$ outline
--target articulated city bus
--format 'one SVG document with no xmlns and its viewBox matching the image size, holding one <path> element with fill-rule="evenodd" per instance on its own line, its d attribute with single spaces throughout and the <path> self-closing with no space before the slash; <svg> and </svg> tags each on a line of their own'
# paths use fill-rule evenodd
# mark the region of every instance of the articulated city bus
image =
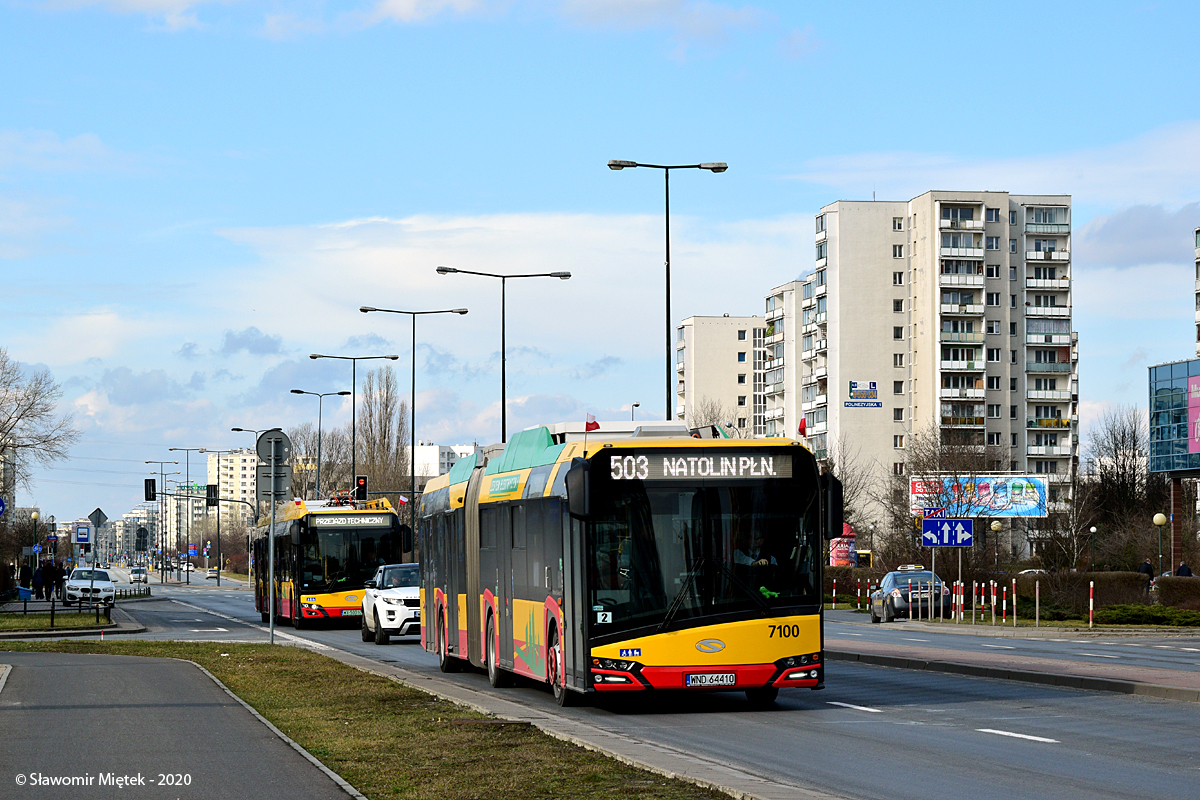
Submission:
<svg viewBox="0 0 1200 800">
<path fill-rule="evenodd" d="M 313 621 L 346 618 L 359 622 L 362 614 L 361 597 L 364 582 L 370 579 L 380 564 L 397 563 L 406 544 L 411 550 L 411 530 L 399 522 L 398 516 L 386 499 L 356 503 L 346 496 L 322 501 L 296 501 L 283 505 L 277 513 L 275 528 L 275 615 L 277 621 L 289 621 L 296 628 Z M 252 534 L 250 566 L 255 588 L 255 606 L 266 623 L 269 613 L 268 524 L 255 529 Z"/>
<path fill-rule="evenodd" d="M 750 440 L 694 438 L 685 430 L 635 430 L 632 435 L 590 434 L 585 441 L 556 427 L 524 430 L 483 463 L 470 456 L 425 486 L 418 527 L 422 580 L 422 640 L 426 649 L 437 654 L 442 671 L 453 671 L 467 662 L 487 670 L 492 686 L 503 686 L 515 673 L 548 683 L 560 705 L 590 694 L 668 689 L 745 691 L 752 703 L 770 705 L 781 687 L 823 688 L 821 540 L 841 531 L 841 486 L 833 476 L 820 476 L 813 454 L 801 443 L 783 439 Z"/>
</svg>

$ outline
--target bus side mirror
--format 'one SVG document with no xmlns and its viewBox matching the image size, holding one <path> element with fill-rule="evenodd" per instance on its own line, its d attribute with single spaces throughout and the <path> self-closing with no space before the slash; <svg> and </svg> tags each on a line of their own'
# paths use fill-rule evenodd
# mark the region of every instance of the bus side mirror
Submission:
<svg viewBox="0 0 1200 800">
<path fill-rule="evenodd" d="M 413 533 L 411 527 L 404 525 L 400 525 L 401 553 L 413 551 Z"/>
<path fill-rule="evenodd" d="M 565 481 L 569 512 L 572 517 L 584 520 L 590 516 L 589 469 L 589 462 L 583 458 L 576 457 L 572 459 Z"/>
<path fill-rule="evenodd" d="M 831 540 L 842 536 L 844 519 L 844 506 L 843 487 L 841 481 L 830 473 L 826 473 L 821 476 L 823 511 L 822 515 L 824 524 L 823 535 L 826 540 Z"/>
</svg>

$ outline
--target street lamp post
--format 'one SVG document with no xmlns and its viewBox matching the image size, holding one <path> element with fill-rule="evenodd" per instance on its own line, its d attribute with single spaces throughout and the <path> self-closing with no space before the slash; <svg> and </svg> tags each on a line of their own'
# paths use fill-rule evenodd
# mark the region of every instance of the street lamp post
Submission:
<svg viewBox="0 0 1200 800">
<path fill-rule="evenodd" d="M 418 316 L 423 315 L 446 314 L 448 313 L 462 315 L 469 313 L 467 308 L 421 311 L 412 311 L 387 309 L 365 306 L 361 306 L 359 310 L 363 313 L 377 312 L 403 314 L 411 315 L 412 324 L 412 357 L 410 399 L 410 489 L 410 527 L 415 531 L 416 498 L 415 465 L 415 376 L 416 351 L 416 321 Z"/>
<path fill-rule="evenodd" d="M 671 299 L 670 266 L 669 189 L 669 172 L 674 169 L 699 169 L 708 170 L 714 173 L 722 173 L 728 169 L 726 162 L 708 162 L 696 164 L 676 165 L 659 165 L 620 160 L 609 160 L 608 167 L 613 170 L 641 167 L 662 169 L 664 175 L 665 199 L 665 301 L 666 317 L 665 321 L 666 335 L 666 414 L 665 419 L 669 421 L 673 419 L 672 386 L 674 382 L 672 374 Z"/>
<path fill-rule="evenodd" d="M 385 359 L 393 361 L 398 360 L 399 355 L 390 355 L 359 357 L 353 357 L 318 354 L 310 354 L 310 359 L 327 358 L 341 360 L 350 360 L 352 365 L 352 459 L 351 482 L 355 479 L 357 473 L 356 462 L 356 360 L 364 360 Z"/>
<path fill-rule="evenodd" d="M 1156 513 L 1152 520 L 1158 531 L 1158 571 L 1157 575 L 1161 576 L 1163 572 L 1162 563 L 1163 554 L 1162 541 L 1162 533 L 1163 527 L 1168 521 L 1165 515 L 1161 513 Z"/>
<path fill-rule="evenodd" d="M 187 550 L 190 550 L 190 523 L 194 511 L 193 502 L 193 498 L 191 498 L 190 469 L 190 452 L 203 450 L 203 448 L 183 448 L 173 447 L 167 449 L 170 451 L 181 451 L 185 452 L 185 481 L 186 489 L 185 494 L 188 500 L 187 507 L 186 528 Z M 190 586 L 190 570 L 183 570 L 183 559 L 180 562 L 180 568 L 185 574 L 185 583 Z M 191 566 L 189 551 L 187 563 Z"/>
<path fill-rule="evenodd" d="M 516 274 L 505 275 L 467 270 L 444 266 L 438 266 L 435 271 L 439 274 L 465 274 L 496 278 L 501 280 L 502 289 L 501 316 L 501 353 L 502 357 L 501 380 L 502 385 L 501 402 L 502 443 L 506 442 L 506 420 L 507 416 L 506 399 L 506 285 L 507 279 L 545 277 L 558 278 L 565 281 L 571 278 L 571 272 L 560 271 L 548 273 Z"/>
<path fill-rule="evenodd" d="M 1090 529 L 1091 567 L 1089 571 L 1094 572 L 1095 570 L 1095 560 L 1094 555 L 1095 535 L 1097 531 L 1096 526 L 1091 526 Z"/>
<path fill-rule="evenodd" d="M 160 563 L 160 583 L 165 582 L 165 521 L 166 517 L 165 508 L 165 497 L 162 493 L 165 489 L 165 481 L 164 464 L 171 464 L 177 465 L 179 461 L 162 461 L 148 460 L 144 463 L 159 465 L 159 488 L 157 492 L 158 496 L 159 516 L 158 535 Z"/>
<path fill-rule="evenodd" d="M 635 421 L 635 417 L 636 409 L 640 406 L 640 402 L 635 402 L 631 404 L 631 421 Z"/>
<path fill-rule="evenodd" d="M 292 394 L 317 396 L 319 399 L 318 422 L 317 460 L 316 469 L 316 499 L 320 499 L 321 495 L 320 481 L 321 459 L 322 427 L 322 409 L 324 396 L 347 396 L 352 394 L 348 391 L 344 391 L 322 393 L 318 393 L 297 389 L 291 389 Z"/>
<path fill-rule="evenodd" d="M 39 511 L 32 511 L 30 515 L 31 525 L 31 547 L 36 546 L 37 544 L 37 521 L 39 518 Z M 33 554 L 32 559 L 33 562 L 32 566 L 35 570 L 39 566 L 38 563 L 39 559 L 37 554 Z M 43 586 L 45 585 L 43 581 Z"/>
<path fill-rule="evenodd" d="M 217 586 L 220 587 L 222 562 L 221 555 L 221 529 L 220 484 L 220 474 L 221 468 L 220 457 L 234 451 L 230 450 L 212 450 L 204 448 L 200 448 L 198 452 L 208 454 L 216 454 L 218 459 L 217 464 L 217 502 L 218 504 L 216 533 L 217 545 L 216 550 L 217 572 Z"/>
<path fill-rule="evenodd" d="M 994 569 L 998 570 L 998 551 L 999 531 L 1001 530 L 1002 526 L 999 520 L 993 520 L 990 525 L 990 528 L 993 534 L 994 554 Z"/>
</svg>

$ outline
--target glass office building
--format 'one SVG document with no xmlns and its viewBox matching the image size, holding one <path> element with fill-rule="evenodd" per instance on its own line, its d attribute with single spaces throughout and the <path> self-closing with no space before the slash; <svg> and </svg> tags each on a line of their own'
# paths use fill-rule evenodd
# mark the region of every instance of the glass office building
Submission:
<svg viewBox="0 0 1200 800">
<path fill-rule="evenodd" d="M 1200 473 L 1200 359 L 1155 365 L 1149 368 L 1149 400 L 1150 416 L 1149 439 L 1151 472 L 1179 472 L 1186 471 Z"/>
</svg>

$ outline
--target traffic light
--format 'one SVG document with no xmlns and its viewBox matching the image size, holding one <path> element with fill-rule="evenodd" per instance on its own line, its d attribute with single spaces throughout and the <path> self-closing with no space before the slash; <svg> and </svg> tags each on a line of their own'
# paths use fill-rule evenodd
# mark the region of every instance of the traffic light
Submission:
<svg viewBox="0 0 1200 800">
<path fill-rule="evenodd" d="M 146 502 L 152 502 L 156 500 L 156 479 L 152 478 L 146 478 L 144 482 L 144 498 Z"/>
<path fill-rule="evenodd" d="M 355 478 L 354 500 L 359 501 L 367 501 L 368 497 L 368 478 L 364 475 L 360 475 Z"/>
<path fill-rule="evenodd" d="M 218 507 L 218 484 L 206 484 L 206 507 Z"/>
</svg>

